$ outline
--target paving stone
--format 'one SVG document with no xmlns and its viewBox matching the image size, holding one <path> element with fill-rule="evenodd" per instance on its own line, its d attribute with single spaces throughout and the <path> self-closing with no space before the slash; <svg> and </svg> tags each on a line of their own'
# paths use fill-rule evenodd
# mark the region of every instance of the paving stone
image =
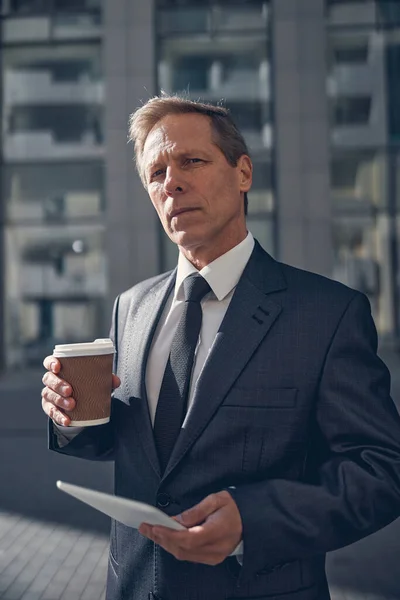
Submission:
<svg viewBox="0 0 400 600">
<path fill-rule="evenodd" d="M 108 536 L 84 532 L 68 527 L 45 523 L 0 511 L 0 600 L 105 600 L 105 591 L 108 557 Z M 331 587 L 332 600 L 400 600 L 400 591 L 398 596 L 361 592 L 346 588 L 333 581 Z"/>
</svg>

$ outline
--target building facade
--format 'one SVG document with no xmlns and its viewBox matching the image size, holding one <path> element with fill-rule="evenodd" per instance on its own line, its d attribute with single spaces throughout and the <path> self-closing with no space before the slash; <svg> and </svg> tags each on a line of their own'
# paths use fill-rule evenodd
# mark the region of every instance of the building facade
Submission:
<svg viewBox="0 0 400 600">
<path fill-rule="evenodd" d="M 2 368 L 11 369 L 26 364 L 39 364 L 56 343 L 90 340 L 107 335 L 113 299 L 118 293 L 138 281 L 174 266 L 177 249 L 167 240 L 133 166 L 131 145 L 126 142 L 129 114 L 146 99 L 162 90 L 227 105 L 244 134 L 254 163 L 254 184 L 249 196 L 248 227 L 267 250 L 282 261 L 332 277 L 368 293 L 382 341 L 394 342 L 399 337 L 399 207 L 400 79 L 400 12 L 398 2 L 371 0 L 240 0 L 0 0 L 1 87 L 0 190 L 1 281 L 0 302 L 3 325 L 0 342 Z"/>
</svg>

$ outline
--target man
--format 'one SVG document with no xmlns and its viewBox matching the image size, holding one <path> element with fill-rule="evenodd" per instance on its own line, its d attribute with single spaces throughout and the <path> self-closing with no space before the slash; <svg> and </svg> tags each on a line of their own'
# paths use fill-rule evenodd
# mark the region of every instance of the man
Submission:
<svg viewBox="0 0 400 600">
<path fill-rule="evenodd" d="M 328 600 L 329 596 L 325 573 L 325 553 L 350 543 L 388 524 L 400 514 L 400 420 L 389 394 L 390 376 L 376 353 L 377 339 L 366 296 L 325 278 L 277 262 L 260 247 L 246 230 L 245 211 L 253 169 L 243 138 L 225 109 L 173 97 L 153 98 L 131 117 L 131 130 L 139 173 L 168 236 L 179 248 L 178 269 L 139 284 L 122 294 L 115 304 L 112 334 L 119 351 L 111 422 L 105 425 L 70 432 L 68 412 L 74 404 L 71 386 L 57 377 L 59 362 L 53 357 L 46 357 L 42 405 L 50 419 L 50 447 L 58 452 L 94 460 L 115 460 L 115 493 L 159 506 L 187 527 L 184 532 L 143 524 L 139 531 L 112 522 L 107 599 L 212 600 L 233 599 Z"/>
</svg>

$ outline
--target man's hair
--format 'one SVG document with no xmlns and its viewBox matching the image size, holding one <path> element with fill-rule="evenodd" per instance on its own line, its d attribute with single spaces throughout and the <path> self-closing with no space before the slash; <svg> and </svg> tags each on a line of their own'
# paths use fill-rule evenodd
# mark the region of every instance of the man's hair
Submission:
<svg viewBox="0 0 400 600">
<path fill-rule="evenodd" d="M 245 140 L 236 125 L 228 109 L 224 107 L 195 101 L 178 95 L 168 95 L 164 93 L 160 96 L 153 97 L 131 115 L 129 122 L 129 138 L 134 144 L 136 166 L 143 184 L 147 188 L 146 180 L 142 162 L 143 151 L 146 140 L 153 127 L 162 119 L 168 115 L 175 114 L 188 114 L 192 113 L 204 115 L 210 119 L 213 141 L 224 155 L 228 163 L 232 166 L 236 166 L 239 158 L 244 154 L 248 155 L 249 153 Z M 246 215 L 248 204 L 247 193 L 244 192 L 244 207 Z"/>
</svg>

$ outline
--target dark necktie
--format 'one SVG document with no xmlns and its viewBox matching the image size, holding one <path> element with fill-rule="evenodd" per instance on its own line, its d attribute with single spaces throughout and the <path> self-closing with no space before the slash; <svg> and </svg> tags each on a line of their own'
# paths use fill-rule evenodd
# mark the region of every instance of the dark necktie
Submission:
<svg viewBox="0 0 400 600">
<path fill-rule="evenodd" d="M 206 280 L 200 274 L 194 274 L 189 276 L 183 281 L 185 301 L 183 313 L 180 319 L 173 339 L 170 353 L 162 381 L 155 417 L 154 428 L 155 441 L 162 471 L 164 472 L 174 445 L 179 434 L 187 409 L 187 403 L 195 351 L 197 344 L 201 326 L 202 316 L 201 300 L 211 289 Z"/>
</svg>

